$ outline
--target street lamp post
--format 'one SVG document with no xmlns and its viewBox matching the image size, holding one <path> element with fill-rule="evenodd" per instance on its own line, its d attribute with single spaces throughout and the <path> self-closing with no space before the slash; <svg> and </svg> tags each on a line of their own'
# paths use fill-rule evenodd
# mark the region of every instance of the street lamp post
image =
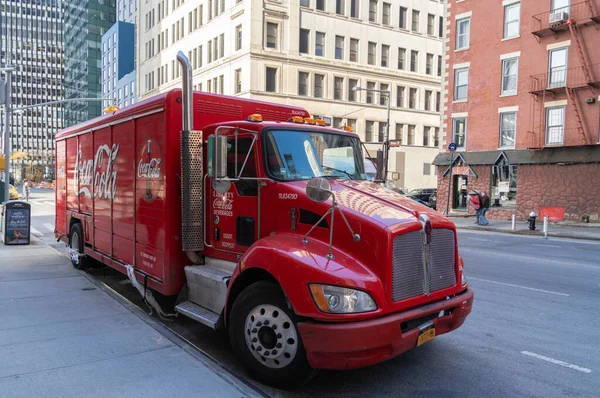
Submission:
<svg viewBox="0 0 600 398">
<path fill-rule="evenodd" d="M 386 132 L 384 138 L 383 146 L 384 160 L 384 168 L 382 178 L 384 185 L 387 179 L 389 158 L 389 140 L 390 118 L 390 110 L 391 94 L 391 90 L 383 90 L 375 89 L 363 88 L 357 85 L 352 88 L 353 91 L 361 91 L 374 92 L 385 93 L 387 96 L 387 111 Z"/>
<path fill-rule="evenodd" d="M 14 108 L 11 107 L 11 73 L 16 69 L 12 67 L 0 68 L 0 72 L 6 72 L 6 89 L 5 106 L 4 141 L 5 171 L 5 184 L 4 191 L 5 201 L 9 201 L 10 169 L 9 165 L 10 149 L 10 118 L 12 113 L 20 113 L 32 108 L 77 101 L 107 101 L 116 102 L 116 98 L 76 98 L 53 101 Z"/>
</svg>

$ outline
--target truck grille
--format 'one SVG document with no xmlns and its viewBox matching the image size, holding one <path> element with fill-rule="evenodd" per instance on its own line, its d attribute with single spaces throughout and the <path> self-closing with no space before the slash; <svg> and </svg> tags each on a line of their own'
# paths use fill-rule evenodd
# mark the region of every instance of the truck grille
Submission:
<svg viewBox="0 0 600 398">
<path fill-rule="evenodd" d="M 440 290 L 453 286 L 456 282 L 455 269 L 454 232 L 449 229 L 433 229 L 429 253 L 429 262 L 425 264 L 425 257 L 423 230 L 416 231 L 400 235 L 394 238 L 392 264 L 392 298 L 394 302 Z"/>
</svg>

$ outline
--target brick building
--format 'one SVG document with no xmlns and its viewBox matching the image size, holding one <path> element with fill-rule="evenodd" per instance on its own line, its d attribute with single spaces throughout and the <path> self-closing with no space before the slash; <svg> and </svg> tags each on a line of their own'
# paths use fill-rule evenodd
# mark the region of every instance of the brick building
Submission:
<svg viewBox="0 0 600 398">
<path fill-rule="evenodd" d="M 522 220 L 533 210 L 539 215 L 549 214 L 552 219 L 580 220 L 585 217 L 598 222 L 600 211 L 600 58 L 600 0 L 587 0 L 572 2 L 568 0 L 513 0 L 495 1 L 449 0 L 446 9 L 446 34 L 443 82 L 443 150 L 433 162 L 438 168 L 438 208 L 445 213 L 450 183 L 450 211 L 466 211 L 466 193 L 473 189 L 487 192 L 491 199 L 490 218 L 509 218 L 512 213 Z M 452 141 L 459 147 L 453 155 L 446 149 Z"/>
</svg>

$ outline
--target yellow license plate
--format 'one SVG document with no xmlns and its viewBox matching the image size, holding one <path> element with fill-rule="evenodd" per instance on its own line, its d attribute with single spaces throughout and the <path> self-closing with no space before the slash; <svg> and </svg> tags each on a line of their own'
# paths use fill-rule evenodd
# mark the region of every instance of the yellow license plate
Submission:
<svg viewBox="0 0 600 398">
<path fill-rule="evenodd" d="M 430 341 L 434 339 L 435 335 L 435 327 L 428 329 L 423 332 L 419 335 L 417 345 L 417 347 Z"/>
</svg>

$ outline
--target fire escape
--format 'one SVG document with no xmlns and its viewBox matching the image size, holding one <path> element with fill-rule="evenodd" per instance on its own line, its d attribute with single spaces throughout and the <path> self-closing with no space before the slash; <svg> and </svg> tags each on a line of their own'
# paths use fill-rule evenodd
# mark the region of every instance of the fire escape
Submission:
<svg viewBox="0 0 600 398">
<path fill-rule="evenodd" d="M 577 93 L 582 90 L 589 90 L 594 98 L 597 89 L 600 89 L 600 64 L 591 64 L 581 30 L 585 25 L 592 25 L 596 30 L 600 30 L 600 12 L 596 6 L 594 0 L 587 0 L 570 6 L 533 16 L 534 24 L 533 34 L 540 43 L 542 37 L 553 35 L 557 38 L 563 32 L 569 32 L 575 47 L 577 56 L 580 62 L 580 67 L 565 69 L 551 70 L 547 73 L 531 76 L 532 111 L 528 136 L 528 148 L 543 148 L 546 144 L 546 114 L 544 103 L 548 94 L 553 99 L 561 92 L 565 92 L 568 102 L 572 108 L 576 121 L 576 130 L 581 139 L 581 144 L 586 145 L 597 142 L 591 135 L 582 112 Z M 539 107 L 538 123 L 536 123 L 536 111 Z M 590 98 L 586 101 L 595 101 Z M 563 131 L 563 140 L 566 135 Z"/>
</svg>

